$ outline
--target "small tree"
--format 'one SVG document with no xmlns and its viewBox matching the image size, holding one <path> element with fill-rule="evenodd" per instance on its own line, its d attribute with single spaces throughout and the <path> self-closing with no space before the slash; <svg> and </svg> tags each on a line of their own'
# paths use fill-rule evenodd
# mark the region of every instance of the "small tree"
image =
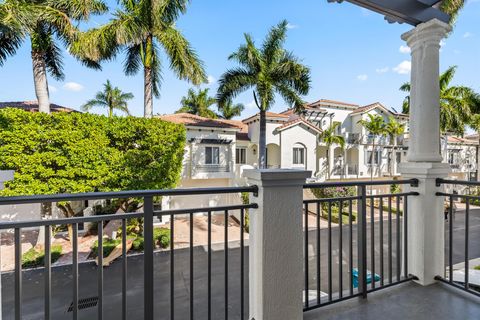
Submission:
<svg viewBox="0 0 480 320">
<path fill-rule="evenodd" d="M 371 180 L 373 180 L 374 168 L 375 167 L 374 162 L 374 158 L 377 154 L 376 149 L 376 139 L 384 135 L 385 133 L 385 122 L 382 116 L 378 115 L 367 114 L 368 119 L 362 119 L 357 122 L 362 125 L 372 137 L 372 152 L 370 157 L 371 175 Z M 377 160 L 378 162 L 378 157 Z"/>
<path fill-rule="evenodd" d="M 388 122 L 385 126 L 385 131 L 390 137 L 393 142 L 392 159 L 389 170 L 390 170 L 390 175 L 393 176 L 393 169 L 396 165 L 396 163 L 397 137 L 402 136 L 405 132 L 405 124 L 403 124 L 398 121 L 392 116 L 390 116 Z"/>
<path fill-rule="evenodd" d="M 181 103 L 182 107 L 175 113 L 188 113 L 204 117 L 213 119 L 217 118 L 216 113 L 209 108 L 216 103 L 216 99 L 208 95 L 209 89 L 200 89 L 196 93 L 193 89 L 189 89 L 187 95 L 187 96 L 182 97 Z"/>
<path fill-rule="evenodd" d="M 108 116 L 111 117 L 113 116 L 113 111 L 118 110 L 123 112 L 129 115 L 129 113 L 127 101 L 133 99 L 133 93 L 125 93 L 121 91 L 118 87 L 113 87 L 108 79 L 104 86 L 104 90 L 97 93 L 94 99 L 87 101 L 87 103 L 82 106 L 82 110 L 88 111 L 97 106 L 99 107 L 103 107 L 108 109 Z"/>
<path fill-rule="evenodd" d="M 336 134 L 337 127 L 341 124 L 338 122 L 334 122 L 330 127 L 326 129 L 320 134 L 320 138 L 326 145 L 327 149 L 326 153 L 327 165 L 327 179 L 331 178 L 330 177 L 330 152 L 329 150 L 332 145 L 336 144 L 340 146 L 342 150 L 343 151 L 345 147 L 345 138 L 342 136 Z"/>
</svg>

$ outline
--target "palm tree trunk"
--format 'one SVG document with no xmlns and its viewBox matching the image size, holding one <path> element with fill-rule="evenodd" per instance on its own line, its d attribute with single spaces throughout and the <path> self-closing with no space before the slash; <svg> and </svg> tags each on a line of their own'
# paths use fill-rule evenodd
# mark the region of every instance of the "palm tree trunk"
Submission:
<svg viewBox="0 0 480 320">
<path fill-rule="evenodd" d="M 145 118 L 149 118 L 153 117 L 153 108 L 152 79 L 152 72 L 151 68 L 145 66 L 144 71 L 144 116 Z"/>
<path fill-rule="evenodd" d="M 326 155 L 327 165 L 327 180 L 331 179 L 330 178 L 330 154 L 329 149 L 330 151 L 330 147 L 331 146 L 327 145 Z"/>
<path fill-rule="evenodd" d="M 263 109 L 260 112 L 260 127 L 259 148 L 259 168 L 261 169 L 265 169 L 266 167 L 266 117 L 266 113 Z"/>
<path fill-rule="evenodd" d="M 393 141 L 393 145 L 392 156 L 391 162 L 390 175 L 392 177 L 394 176 L 394 172 L 396 167 L 396 154 L 397 144 L 397 140 L 395 136 L 392 137 Z"/>
<path fill-rule="evenodd" d="M 153 117 L 153 81 L 152 77 L 153 47 L 153 40 L 152 35 L 148 35 L 145 45 L 144 71 L 144 117 L 149 118 Z"/>
<path fill-rule="evenodd" d="M 113 108 L 111 105 L 109 108 L 109 113 L 108 114 L 110 119 L 113 115 Z"/>
<path fill-rule="evenodd" d="M 33 71 L 35 91 L 39 107 L 39 112 L 50 113 L 50 107 L 48 86 L 45 62 L 42 51 L 32 50 L 31 54 Z"/>
<path fill-rule="evenodd" d="M 480 130 L 477 134 L 479 135 L 479 146 L 477 146 L 477 156 L 476 154 L 477 160 L 477 167 L 476 169 L 477 181 L 480 181 Z"/>
</svg>

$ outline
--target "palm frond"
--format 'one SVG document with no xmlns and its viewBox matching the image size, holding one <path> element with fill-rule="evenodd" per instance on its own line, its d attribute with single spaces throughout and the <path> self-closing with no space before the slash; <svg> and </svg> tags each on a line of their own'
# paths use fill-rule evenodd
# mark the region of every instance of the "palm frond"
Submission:
<svg viewBox="0 0 480 320">
<path fill-rule="evenodd" d="M 223 74 L 219 80 L 219 86 L 217 94 L 217 99 L 221 105 L 222 104 L 230 100 L 233 100 L 236 96 L 254 86 L 255 86 L 257 80 L 255 74 L 251 73 L 246 70 L 242 68 L 237 68 L 229 70 Z"/>
<path fill-rule="evenodd" d="M 140 47 L 139 43 L 134 45 L 130 46 L 125 49 L 124 71 L 124 73 L 129 76 L 137 74 L 140 69 L 142 65 L 142 63 L 140 55 Z"/>
<path fill-rule="evenodd" d="M 65 76 L 63 70 L 63 66 L 62 51 L 53 40 L 51 35 L 47 35 L 47 39 L 45 39 L 46 45 L 44 56 L 45 62 L 46 67 L 50 75 L 55 79 L 59 81 L 63 80 Z"/>
<path fill-rule="evenodd" d="M 288 23 L 285 19 L 278 24 L 278 25 L 273 27 L 269 32 L 263 44 L 262 49 L 262 55 L 267 58 L 265 62 L 269 65 L 273 61 L 280 57 L 280 56 L 284 50 L 283 47 L 286 37 Z"/>
<path fill-rule="evenodd" d="M 180 79 L 187 80 L 196 85 L 206 82 L 207 79 L 204 68 L 203 63 L 199 58 L 197 54 L 188 41 L 181 33 L 181 32 L 172 25 L 171 25 L 162 30 L 159 30 L 153 34 L 158 40 L 167 54 L 170 61 L 170 67 L 177 75 Z"/>
</svg>

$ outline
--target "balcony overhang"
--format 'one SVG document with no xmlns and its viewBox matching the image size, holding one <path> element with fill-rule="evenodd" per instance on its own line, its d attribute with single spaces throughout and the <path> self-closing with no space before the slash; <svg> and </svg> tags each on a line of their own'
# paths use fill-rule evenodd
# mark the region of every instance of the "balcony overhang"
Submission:
<svg viewBox="0 0 480 320">
<path fill-rule="evenodd" d="M 442 11 L 438 8 L 442 1 L 438 0 L 326 0 L 329 2 L 333 2 L 342 3 L 343 1 L 347 1 L 351 3 L 381 14 L 384 15 L 386 20 L 390 23 L 406 23 L 415 26 L 433 19 L 437 19 L 448 24 L 450 21 L 450 16 Z"/>
</svg>

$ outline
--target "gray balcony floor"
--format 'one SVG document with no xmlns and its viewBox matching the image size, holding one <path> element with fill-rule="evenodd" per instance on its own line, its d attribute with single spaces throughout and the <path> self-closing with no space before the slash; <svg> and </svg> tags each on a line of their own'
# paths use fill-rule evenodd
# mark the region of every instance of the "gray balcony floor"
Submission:
<svg viewBox="0 0 480 320">
<path fill-rule="evenodd" d="M 480 319 L 480 299 L 476 297 L 460 291 L 454 288 L 451 288 L 444 284 L 435 284 L 427 287 L 423 287 L 413 282 L 408 283 L 385 289 L 370 294 L 366 300 L 358 298 L 330 305 L 304 314 L 304 320 L 332 320 L 336 319 L 347 320 L 381 319 L 396 320 L 418 319 L 425 320 L 433 319 L 438 320 L 461 320 Z"/>
</svg>

